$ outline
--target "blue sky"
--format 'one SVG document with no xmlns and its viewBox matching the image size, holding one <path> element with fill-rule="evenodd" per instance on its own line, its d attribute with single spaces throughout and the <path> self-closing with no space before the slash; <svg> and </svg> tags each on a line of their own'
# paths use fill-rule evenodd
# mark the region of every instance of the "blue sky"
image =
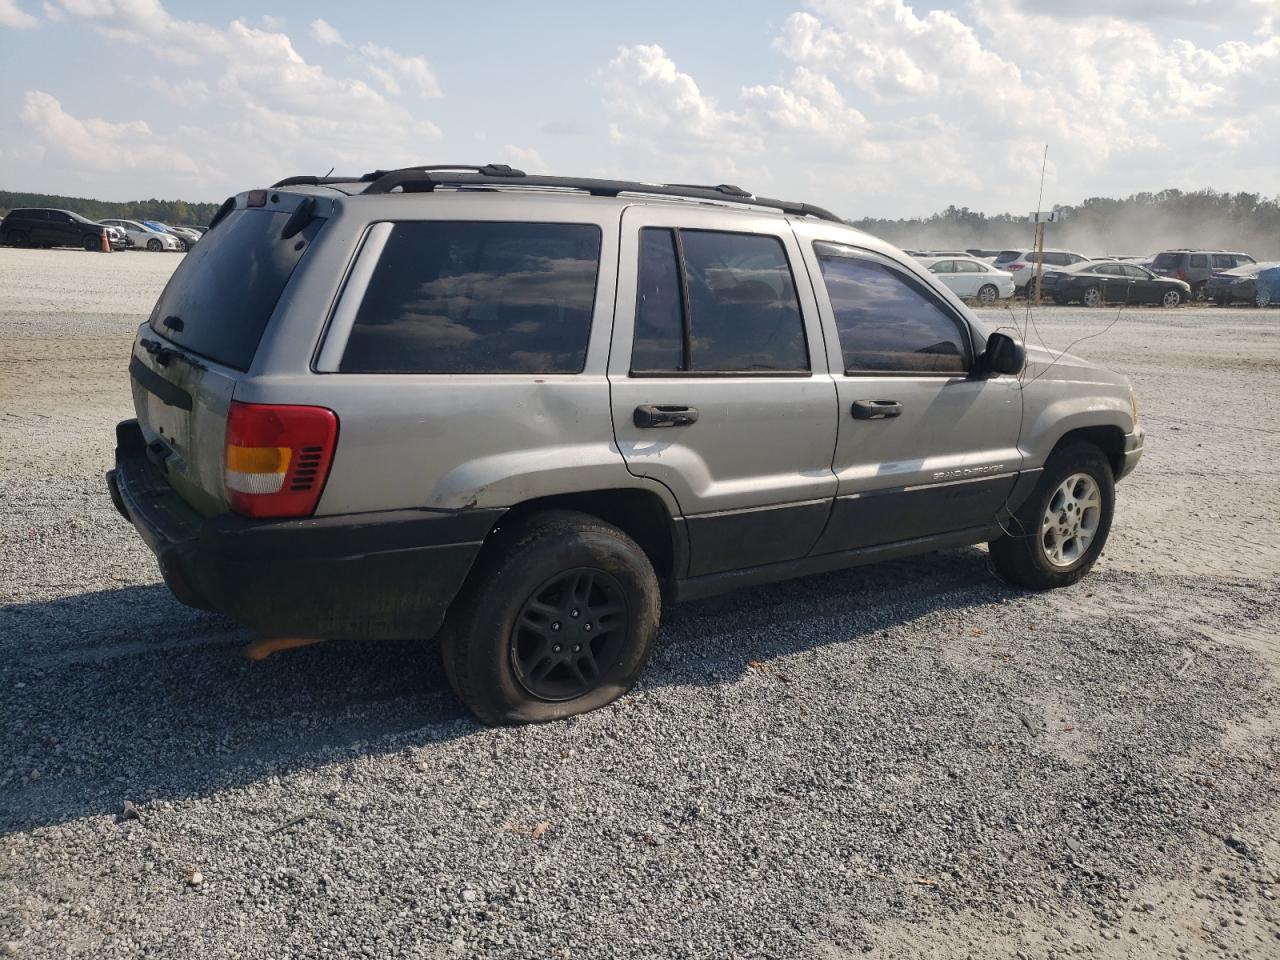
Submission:
<svg viewBox="0 0 1280 960">
<path fill-rule="evenodd" d="M 0 187 L 116 199 L 155 197 L 212 200 L 300 172 L 351 172 L 416 162 L 508 162 L 531 171 L 691 182 L 734 182 L 757 192 L 808 200 L 855 217 L 921 215 L 955 204 L 993 212 L 1028 210 L 1035 204 L 1042 146 L 1050 144 L 1046 204 L 1172 187 L 1280 192 L 1280 0 L 1058 0 L 972 0 L 956 4 L 912 4 L 902 0 L 611 4 L 588 10 L 581 3 L 460 4 L 208 3 L 150 0 L 0 0 Z"/>
</svg>

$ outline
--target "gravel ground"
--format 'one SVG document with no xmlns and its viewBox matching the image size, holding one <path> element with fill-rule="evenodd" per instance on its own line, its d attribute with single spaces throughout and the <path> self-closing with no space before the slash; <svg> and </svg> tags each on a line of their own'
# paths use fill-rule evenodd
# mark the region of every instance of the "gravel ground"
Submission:
<svg viewBox="0 0 1280 960">
<path fill-rule="evenodd" d="M 452 700 L 429 645 L 319 645 L 250 664 L 241 654 L 247 634 L 170 599 L 144 546 L 110 506 L 100 477 L 111 461 L 113 424 L 130 413 L 125 367 L 129 341 L 178 257 L 1 249 L 0 266 L 0 738 L 0 953 L 28 957 L 847 957 L 1280 957 L 1280 779 L 1277 775 L 1280 649 L 1280 311 L 1040 309 L 1031 337 L 1057 347 L 1117 323 L 1074 350 L 1129 374 L 1138 390 L 1149 450 L 1137 473 L 1119 486 L 1118 515 L 1104 559 L 1079 587 L 1046 595 L 1023 594 L 991 579 L 983 549 L 968 549 L 761 588 L 671 610 L 642 686 L 611 708 L 567 722 L 527 729 L 483 730 Z"/>
</svg>

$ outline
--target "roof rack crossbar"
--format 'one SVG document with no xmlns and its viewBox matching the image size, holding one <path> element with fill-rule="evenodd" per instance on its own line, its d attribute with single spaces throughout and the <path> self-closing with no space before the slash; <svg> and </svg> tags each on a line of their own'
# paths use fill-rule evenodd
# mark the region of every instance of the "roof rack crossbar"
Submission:
<svg viewBox="0 0 1280 960">
<path fill-rule="evenodd" d="M 447 171 L 465 171 L 492 176 L 525 177 L 524 172 L 504 164 L 471 165 L 467 164 L 441 164 L 401 168 L 389 172 L 412 171 L 432 172 Z M 275 189 L 299 185 L 307 185 L 311 186 L 358 182 L 373 182 L 390 171 L 376 170 L 359 176 L 324 176 L 300 175 L 285 178 L 272 185 L 271 189 Z"/>
<path fill-rule="evenodd" d="M 377 175 L 364 191 L 365 195 L 390 193 L 398 188 L 404 192 L 431 192 L 440 187 L 496 186 L 564 189 L 584 192 L 592 196 L 615 197 L 623 193 L 720 202 L 736 202 L 775 209 L 785 213 L 842 223 L 842 219 L 825 209 L 809 204 L 759 197 L 732 185 L 709 186 L 653 183 L 553 176 L 526 175 L 508 168 L 503 172 L 495 174 L 482 167 L 475 173 L 454 173 L 459 167 L 451 166 L 441 170 L 414 167 L 388 171 L 376 171 Z"/>
</svg>

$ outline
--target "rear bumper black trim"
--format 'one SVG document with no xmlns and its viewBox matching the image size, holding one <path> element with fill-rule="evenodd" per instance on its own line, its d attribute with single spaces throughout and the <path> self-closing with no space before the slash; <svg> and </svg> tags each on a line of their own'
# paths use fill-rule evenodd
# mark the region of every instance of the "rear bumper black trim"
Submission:
<svg viewBox="0 0 1280 960">
<path fill-rule="evenodd" d="M 112 500 L 156 556 L 165 581 L 177 599 L 191 606 L 219 611 L 264 635 L 334 639 L 426 639 L 436 632 L 490 530 L 505 511 L 495 509 L 463 511 L 405 510 L 275 521 L 254 520 L 230 514 L 203 518 L 180 498 L 148 457 L 137 421 L 126 421 L 117 428 L 116 468 L 106 475 Z"/>
</svg>

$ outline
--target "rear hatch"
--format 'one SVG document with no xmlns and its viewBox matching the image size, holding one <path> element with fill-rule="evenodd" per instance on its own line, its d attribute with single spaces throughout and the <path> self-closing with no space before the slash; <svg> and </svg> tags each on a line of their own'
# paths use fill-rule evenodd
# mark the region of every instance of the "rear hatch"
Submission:
<svg viewBox="0 0 1280 960">
<path fill-rule="evenodd" d="M 223 483 L 227 417 L 235 384 L 249 369 L 283 291 L 324 224 L 314 197 L 253 191 L 227 201 L 205 237 L 185 257 L 165 287 L 148 320 L 139 330 L 130 364 L 134 406 L 152 461 L 161 467 L 177 493 L 201 514 L 210 515 L 226 511 L 228 499 Z"/>
</svg>

